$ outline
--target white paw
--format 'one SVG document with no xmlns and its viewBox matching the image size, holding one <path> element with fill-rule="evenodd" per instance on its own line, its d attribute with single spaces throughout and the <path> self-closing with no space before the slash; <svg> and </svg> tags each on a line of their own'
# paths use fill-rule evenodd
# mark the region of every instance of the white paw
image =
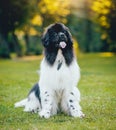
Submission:
<svg viewBox="0 0 116 130">
<path fill-rule="evenodd" d="M 29 105 L 26 105 L 23 111 L 26 112 L 31 112 L 35 110 L 36 109 Z"/>
<path fill-rule="evenodd" d="M 28 101 L 27 97 L 26 99 L 20 100 L 22 101 L 17 102 L 14 104 L 15 108 L 18 107 L 24 107 Z"/>
<path fill-rule="evenodd" d="M 25 105 L 19 102 L 16 102 L 14 105 L 15 108 L 20 107 L 24 107 Z"/>
<path fill-rule="evenodd" d="M 71 116 L 75 117 L 84 118 L 85 116 L 85 114 L 80 110 L 76 110 L 72 112 L 71 115 Z"/>
<path fill-rule="evenodd" d="M 26 108 L 22 111 L 27 112 L 36 113 L 40 110 L 36 109 Z"/>
<path fill-rule="evenodd" d="M 37 113 L 39 111 L 39 107 L 32 105 L 34 106 L 26 105 L 24 111 L 24 112 L 28 112 Z"/>
<path fill-rule="evenodd" d="M 46 110 L 47 111 L 43 110 L 39 112 L 39 116 L 47 119 L 50 118 L 50 112 Z"/>
<path fill-rule="evenodd" d="M 18 102 L 14 104 L 15 109 L 16 108 L 20 106 Z"/>
</svg>

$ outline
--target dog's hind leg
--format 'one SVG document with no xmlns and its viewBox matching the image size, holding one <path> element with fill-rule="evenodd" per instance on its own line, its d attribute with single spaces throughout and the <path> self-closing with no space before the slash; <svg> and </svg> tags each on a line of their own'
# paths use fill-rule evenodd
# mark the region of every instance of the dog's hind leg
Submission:
<svg viewBox="0 0 116 130">
<path fill-rule="evenodd" d="M 41 110 L 41 105 L 40 92 L 38 83 L 36 83 L 32 88 L 29 93 L 27 98 L 24 99 L 16 103 L 15 102 L 15 107 L 24 107 L 24 111 L 27 112 L 37 112 Z"/>
<path fill-rule="evenodd" d="M 28 102 L 28 98 L 26 98 L 20 101 L 15 103 L 15 108 L 18 107 L 25 107 L 26 103 Z"/>
<path fill-rule="evenodd" d="M 24 111 L 27 112 L 34 112 L 35 113 L 41 110 L 41 106 L 39 101 L 38 98 L 33 94 L 35 93 L 31 93 L 28 98 L 27 98 L 15 103 L 15 108 L 20 107 L 24 107 Z"/>
</svg>

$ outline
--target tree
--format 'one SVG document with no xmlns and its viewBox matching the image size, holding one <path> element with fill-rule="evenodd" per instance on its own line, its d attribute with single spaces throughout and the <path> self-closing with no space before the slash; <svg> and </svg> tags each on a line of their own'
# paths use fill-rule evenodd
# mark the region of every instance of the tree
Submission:
<svg viewBox="0 0 116 130">
<path fill-rule="evenodd" d="M 8 38 L 9 32 L 13 34 L 12 37 L 13 35 L 13 42 L 14 42 L 17 49 L 18 50 L 16 50 L 19 56 L 21 55 L 20 53 L 21 51 L 19 46 L 18 48 L 19 44 L 17 38 L 15 34 L 15 29 L 23 26 L 34 14 L 35 7 L 37 0 L 22 0 L 18 1 L 10 0 L 1 0 L 0 3 L 0 31 L 1 39 L 4 39 L 0 41 L 0 45 L 1 47 L 3 46 L 7 46 L 3 48 L 5 48 L 5 51 L 2 51 L 2 48 L 0 48 L 1 51 L 0 52 L 2 52 L 1 55 L 2 57 L 7 51 L 7 55 L 4 56 L 9 57 L 10 55 L 9 47 L 8 42 Z M 4 44 L 3 42 L 4 40 Z"/>
<path fill-rule="evenodd" d="M 99 38 L 100 40 L 100 35 L 96 28 L 100 28 L 93 22 L 92 18 L 93 16 L 90 6 L 91 8 L 91 0 L 73 0 L 76 2 L 71 4 L 72 11 L 70 15 L 68 17 L 68 25 L 71 29 L 73 35 L 76 39 L 78 41 L 79 47 L 82 52 L 93 52 L 100 51 L 101 46 L 102 46 L 100 41 Z M 77 3 L 79 4 L 74 4 Z"/>
<path fill-rule="evenodd" d="M 112 3 L 111 4 L 110 12 L 107 16 L 107 17 L 109 20 L 110 27 L 108 29 L 108 34 L 111 41 L 110 47 L 109 50 L 115 52 L 116 52 L 116 33 L 115 35 L 116 31 L 116 1 L 115 0 L 111 0 Z"/>
<path fill-rule="evenodd" d="M 51 1 L 53 0 L 41 0 L 38 5 L 39 10 L 40 14 L 41 17 L 43 21 L 42 24 L 43 27 L 47 26 L 52 23 L 57 22 L 61 22 L 65 23 L 67 22 L 66 17 L 66 16 L 70 14 L 70 2 L 71 2 L 70 0 L 66 0 L 62 1 L 63 0 L 57 0 Z"/>
<path fill-rule="evenodd" d="M 38 2 L 37 6 L 37 10 L 38 10 L 35 14 L 32 19 L 29 20 L 28 25 L 25 25 L 22 29 L 24 33 L 24 37 L 26 45 L 26 55 L 34 54 L 37 53 L 35 54 L 40 54 L 41 50 L 41 44 L 37 45 L 35 41 L 36 41 L 36 40 L 38 36 L 38 43 L 39 43 L 41 39 L 40 38 L 41 34 L 43 33 L 43 29 L 50 24 L 56 22 L 61 22 L 66 23 L 67 21 L 66 17 L 70 12 L 69 7 L 70 9 L 70 0 L 66 1 L 68 0 L 61 1 L 63 0 L 50 1 L 52 0 L 42 0 Z M 35 53 L 33 52 L 34 50 L 35 52 Z M 33 40 L 33 45 L 32 43 Z M 36 49 L 35 47 L 36 45 Z"/>
<path fill-rule="evenodd" d="M 93 1 L 92 8 L 93 12 L 94 10 L 95 17 L 93 17 L 93 20 L 101 26 L 102 35 L 101 38 L 104 43 L 104 45 L 103 50 L 106 51 L 111 51 L 116 52 L 116 39 L 115 34 L 116 26 L 115 22 L 116 24 L 116 1 L 114 0 L 104 0 L 106 1 L 99 0 L 95 0 L 97 1 Z"/>
</svg>

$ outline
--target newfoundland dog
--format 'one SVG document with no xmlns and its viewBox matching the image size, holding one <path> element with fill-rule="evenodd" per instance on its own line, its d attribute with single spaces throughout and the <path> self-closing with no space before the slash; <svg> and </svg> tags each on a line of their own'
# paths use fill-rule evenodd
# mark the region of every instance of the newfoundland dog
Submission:
<svg viewBox="0 0 116 130">
<path fill-rule="evenodd" d="M 73 43 L 71 34 L 68 29 L 64 24 L 60 23 L 56 23 L 49 26 L 48 26 L 43 34 L 42 39 L 42 43 L 44 47 L 44 57 L 41 63 L 40 68 L 40 78 L 38 82 L 34 86 L 29 93 L 27 97 L 19 102 L 15 103 L 15 107 L 24 107 L 24 111 L 29 112 L 38 112 L 40 117 L 48 118 L 58 113 L 59 111 L 67 114 L 74 117 L 84 117 L 84 115 L 79 104 L 80 100 L 80 93 L 77 87 L 77 84 L 80 78 L 80 70 L 76 59 L 73 50 Z"/>
</svg>

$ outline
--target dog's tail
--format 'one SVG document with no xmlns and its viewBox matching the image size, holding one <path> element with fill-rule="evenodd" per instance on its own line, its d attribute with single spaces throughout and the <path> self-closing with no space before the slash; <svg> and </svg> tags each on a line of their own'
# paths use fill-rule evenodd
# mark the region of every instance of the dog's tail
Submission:
<svg viewBox="0 0 116 130">
<path fill-rule="evenodd" d="M 25 107 L 26 103 L 28 102 L 28 98 L 26 98 L 22 100 L 18 102 L 17 102 L 14 104 L 15 108 L 20 107 Z"/>
</svg>

